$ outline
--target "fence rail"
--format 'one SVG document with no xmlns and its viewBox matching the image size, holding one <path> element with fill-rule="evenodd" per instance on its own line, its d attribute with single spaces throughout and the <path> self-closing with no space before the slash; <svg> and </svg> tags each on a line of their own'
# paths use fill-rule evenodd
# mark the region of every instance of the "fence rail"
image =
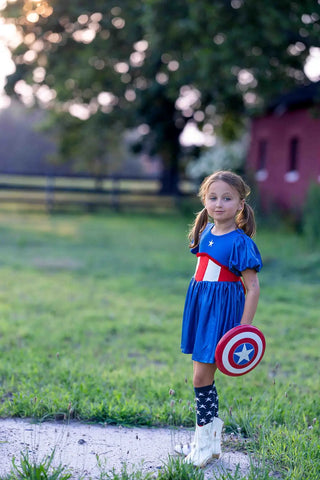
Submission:
<svg viewBox="0 0 320 480">
<path fill-rule="evenodd" d="M 118 210 L 133 207 L 152 208 L 168 208 L 176 205 L 180 198 L 189 196 L 193 191 L 193 185 L 187 181 L 180 182 L 179 187 L 180 191 L 179 195 L 161 195 L 161 182 L 157 179 L 143 177 L 113 176 L 100 178 L 87 176 L 62 176 L 44 175 L 38 176 L 0 174 L 0 203 L 19 203 L 43 205 L 49 212 L 58 207 L 79 206 L 90 209 L 98 207 L 106 207 Z"/>
</svg>

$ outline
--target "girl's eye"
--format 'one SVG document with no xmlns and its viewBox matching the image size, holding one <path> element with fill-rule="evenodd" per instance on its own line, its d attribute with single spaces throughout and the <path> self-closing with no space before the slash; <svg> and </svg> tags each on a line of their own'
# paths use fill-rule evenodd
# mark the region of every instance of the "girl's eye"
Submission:
<svg viewBox="0 0 320 480">
<path fill-rule="evenodd" d="M 224 197 L 224 200 L 228 201 L 232 199 L 229 197 Z"/>
</svg>

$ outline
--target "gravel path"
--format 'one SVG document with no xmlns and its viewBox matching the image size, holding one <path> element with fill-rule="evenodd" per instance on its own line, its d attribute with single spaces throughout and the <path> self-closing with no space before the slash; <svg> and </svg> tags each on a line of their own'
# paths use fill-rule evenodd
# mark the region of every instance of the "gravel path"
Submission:
<svg viewBox="0 0 320 480">
<path fill-rule="evenodd" d="M 129 472 L 135 468 L 143 471 L 156 472 L 167 461 L 169 456 L 174 455 L 173 447 L 177 443 L 191 441 L 192 432 L 184 429 L 149 428 L 90 425 L 78 422 L 73 422 L 66 424 L 51 422 L 35 424 L 28 420 L 14 419 L 1 419 L 0 424 L 0 478 L 4 478 L 11 471 L 13 456 L 19 461 L 21 452 L 27 453 L 31 462 L 39 462 L 52 453 L 53 448 L 56 448 L 53 465 L 57 466 L 61 464 L 66 466 L 72 473 L 72 479 L 99 479 L 101 471 L 109 471 L 113 469 L 120 473 L 122 465 L 126 464 Z M 221 471 L 234 472 L 238 465 L 243 476 L 247 473 L 251 462 L 247 455 L 234 451 L 224 451 L 220 459 L 213 462 L 205 468 L 205 479 L 215 478 L 213 472 L 218 476 Z M 97 455 L 101 466 L 98 465 Z"/>
</svg>

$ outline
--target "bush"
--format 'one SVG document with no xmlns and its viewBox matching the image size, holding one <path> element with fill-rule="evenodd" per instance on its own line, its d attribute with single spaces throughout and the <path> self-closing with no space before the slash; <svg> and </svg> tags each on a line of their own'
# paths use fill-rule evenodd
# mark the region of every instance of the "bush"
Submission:
<svg viewBox="0 0 320 480">
<path fill-rule="evenodd" d="M 198 159 L 192 161 L 188 164 L 186 169 L 187 177 L 196 181 L 200 184 L 205 177 L 219 170 L 232 170 L 236 172 L 242 172 L 245 162 L 248 146 L 248 137 L 246 136 L 237 141 L 226 143 L 219 139 L 218 139 L 213 147 L 203 152 Z"/>
<path fill-rule="evenodd" d="M 318 243 L 320 243 L 320 223 L 319 219 L 320 209 L 320 187 L 318 184 L 312 183 L 309 188 L 307 197 L 304 208 L 302 222 L 303 232 L 309 244 L 313 246 Z"/>
</svg>

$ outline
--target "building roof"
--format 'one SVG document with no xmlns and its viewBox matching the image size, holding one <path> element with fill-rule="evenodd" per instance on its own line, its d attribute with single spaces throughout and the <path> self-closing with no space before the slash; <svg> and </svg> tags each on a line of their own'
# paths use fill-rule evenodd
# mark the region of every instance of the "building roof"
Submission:
<svg viewBox="0 0 320 480">
<path fill-rule="evenodd" d="M 272 102 L 270 104 L 267 110 L 268 113 L 282 114 L 286 111 L 290 110 L 294 110 L 303 108 L 307 108 L 316 105 L 320 105 L 320 81 L 318 81 L 297 88 L 285 94 L 279 96 Z"/>
</svg>

